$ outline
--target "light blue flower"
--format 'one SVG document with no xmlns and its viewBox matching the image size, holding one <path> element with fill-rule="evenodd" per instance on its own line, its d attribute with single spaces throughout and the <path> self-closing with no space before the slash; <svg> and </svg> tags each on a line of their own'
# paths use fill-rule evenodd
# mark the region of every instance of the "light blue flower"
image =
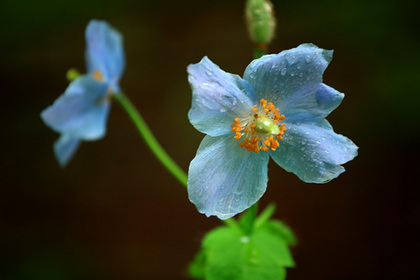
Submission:
<svg viewBox="0 0 420 280">
<path fill-rule="evenodd" d="M 105 21 L 91 20 L 86 29 L 85 36 L 87 44 L 85 56 L 86 56 L 87 74 L 81 76 L 69 84 L 63 95 L 62 95 L 50 106 L 41 113 L 41 117 L 47 126 L 61 134 L 60 138 L 54 143 L 54 153 L 60 165 L 65 166 L 76 152 L 81 140 L 96 140 L 101 138 L 105 135 L 106 129 L 106 123 L 110 108 L 110 95 L 116 94 L 120 91 L 119 82 L 124 70 L 125 64 L 125 59 L 123 47 L 123 36 Z"/>
<path fill-rule="evenodd" d="M 188 186 L 189 197 L 200 212 L 208 216 L 215 215 L 222 219 L 227 219 L 248 208 L 258 201 L 265 191 L 267 184 L 267 166 L 270 157 L 284 169 L 297 175 L 302 181 L 310 183 L 325 183 L 335 178 L 345 170 L 341 165 L 353 159 L 357 154 L 357 147 L 351 140 L 334 132 L 326 118 L 342 101 L 345 95 L 322 83 L 322 75 L 332 58 L 332 51 L 323 50 L 311 44 L 303 44 L 298 47 L 275 55 L 266 55 L 251 62 L 245 71 L 243 78 L 223 71 L 205 56 L 199 63 L 188 66 L 188 78 L 193 91 L 192 106 L 189 112 L 189 120 L 195 128 L 206 135 L 189 167 Z"/>
</svg>

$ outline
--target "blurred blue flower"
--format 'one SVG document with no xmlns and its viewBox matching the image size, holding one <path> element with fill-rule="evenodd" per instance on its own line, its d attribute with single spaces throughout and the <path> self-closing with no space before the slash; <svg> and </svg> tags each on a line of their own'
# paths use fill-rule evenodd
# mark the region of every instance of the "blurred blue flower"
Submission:
<svg viewBox="0 0 420 280">
<path fill-rule="evenodd" d="M 85 36 L 87 44 L 85 56 L 86 56 L 87 74 L 81 76 L 69 84 L 63 95 L 62 95 L 50 106 L 41 113 L 41 117 L 47 126 L 61 134 L 60 138 L 54 143 L 54 153 L 60 165 L 65 166 L 77 150 L 81 140 L 96 140 L 101 138 L 105 135 L 106 129 L 106 121 L 109 113 L 110 105 L 110 95 L 120 92 L 119 81 L 123 73 L 125 65 L 125 59 L 123 47 L 123 36 L 105 21 L 91 20 L 88 25 L 85 32 Z"/>
<path fill-rule="evenodd" d="M 341 165 L 353 159 L 357 154 L 357 147 L 351 140 L 334 132 L 326 118 L 342 101 L 345 95 L 322 83 L 322 75 L 332 58 L 333 51 L 323 50 L 311 44 L 303 44 L 296 48 L 284 51 L 275 55 L 266 55 L 251 62 L 244 72 L 243 78 L 223 71 L 205 56 L 198 64 L 193 64 L 188 67 L 188 78 L 193 91 L 192 106 L 189 112 L 189 120 L 195 128 L 206 135 L 189 167 L 188 188 L 189 197 L 200 212 L 208 216 L 215 215 L 222 219 L 227 219 L 251 206 L 260 199 L 266 189 L 268 179 L 267 175 L 269 156 L 284 169 L 297 175 L 302 181 L 310 183 L 326 183 L 345 171 Z"/>
</svg>

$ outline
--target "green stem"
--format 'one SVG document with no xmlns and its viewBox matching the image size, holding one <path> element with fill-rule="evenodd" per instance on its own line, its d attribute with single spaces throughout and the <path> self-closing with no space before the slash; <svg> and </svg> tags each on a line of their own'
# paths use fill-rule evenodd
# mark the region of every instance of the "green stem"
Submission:
<svg viewBox="0 0 420 280">
<path fill-rule="evenodd" d="M 240 224 L 245 233 L 249 235 L 249 233 L 250 235 L 255 227 L 255 222 L 257 217 L 258 207 L 258 202 L 256 202 L 256 203 L 246 210 L 246 211 L 242 216 L 240 222 Z"/>
<path fill-rule="evenodd" d="M 119 102 L 119 103 L 127 113 L 132 120 L 141 135 L 146 143 L 157 158 L 176 179 L 183 185 L 187 188 L 188 179 L 187 175 L 172 159 L 166 152 L 159 143 L 155 137 L 138 111 L 128 97 L 121 92 L 113 95 L 113 98 Z M 236 221 L 233 219 L 222 220 L 227 226 L 236 226 Z"/>
<path fill-rule="evenodd" d="M 255 44 L 254 51 L 254 58 L 257 59 L 262 57 L 262 56 L 267 54 L 268 46 L 267 44 Z"/>
<path fill-rule="evenodd" d="M 114 99 L 117 100 L 127 113 L 134 123 L 140 134 L 143 138 L 146 143 L 157 158 L 170 173 L 183 185 L 187 188 L 187 175 L 172 159 L 166 152 L 159 143 L 155 137 L 138 111 L 128 97 L 121 92 L 113 95 Z"/>
</svg>

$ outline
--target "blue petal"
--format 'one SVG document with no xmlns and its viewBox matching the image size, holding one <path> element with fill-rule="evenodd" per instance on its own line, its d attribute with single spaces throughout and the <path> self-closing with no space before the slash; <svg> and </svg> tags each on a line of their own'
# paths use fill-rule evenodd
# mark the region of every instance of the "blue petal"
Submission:
<svg viewBox="0 0 420 280">
<path fill-rule="evenodd" d="M 227 73 L 222 70 L 205 56 L 199 63 L 188 66 L 188 79 L 191 85 L 193 93 L 192 106 L 188 114 L 191 124 L 198 130 L 203 133 L 213 136 L 225 135 L 232 132 L 231 127 L 235 118 L 245 117 L 252 112 L 252 108 L 257 101 L 255 94 L 246 81 L 235 75 Z"/>
<path fill-rule="evenodd" d="M 267 176 L 267 166 L 269 158 L 268 153 L 259 153 L 249 152 L 244 148 L 239 147 L 239 141 L 234 139 L 233 135 L 215 137 L 205 136 L 197 152 L 196 156 L 192 161 L 189 168 L 188 185 L 189 198 L 196 206 L 199 212 L 209 216 L 214 215 L 222 219 L 227 219 L 243 211 L 251 206 L 260 199 L 266 189 L 268 179 Z"/>
<path fill-rule="evenodd" d="M 286 117 L 285 122 L 288 123 L 310 123 L 308 122 L 316 123 L 328 116 L 341 102 L 344 97 L 344 94 L 322 83 L 321 83 L 315 91 L 309 92 L 305 95 L 293 95 L 279 107 L 284 109 L 281 111 Z"/>
<path fill-rule="evenodd" d="M 312 44 L 303 44 L 298 47 L 293 49 L 287 50 L 275 55 L 267 55 L 253 61 L 249 65 L 245 70 L 244 77 L 254 89 L 258 97 L 270 101 L 288 118 L 288 114 L 293 114 L 293 110 L 301 110 L 303 109 L 316 111 L 320 109 L 316 104 L 316 92 L 322 81 L 322 75 L 332 58 L 332 51 L 323 50 Z"/>
<path fill-rule="evenodd" d="M 93 140 L 98 139 L 104 136 L 106 128 L 106 122 L 109 111 L 110 104 L 106 97 L 107 91 L 107 84 L 98 82 L 89 76 L 84 75 L 80 77 L 71 83 L 63 95 L 56 100 L 53 105 L 45 109 L 41 114 L 43 121 L 54 130 L 60 133 L 68 135 L 74 138 L 79 138 L 85 140 Z"/>
<path fill-rule="evenodd" d="M 59 139 L 54 143 L 54 151 L 56 158 L 59 163 L 61 167 L 65 167 L 69 161 L 73 156 L 77 150 L 80 144 L 80 140 L 64 134 L 65 135 L 61 135 Z"/>
<path fill-rule="evenodd" d="M 289 124 L 276 151 L 270 152 L 272 157 L 276 163 L 286 170 L 295 174 L 303 181 L 309 183 L 325 183 L 335 178 L 345 170 L 341 165 L 353 159 L 357 154 L 358 147 L 349 139 L 334 132 L 328 122 L 325 120 L 317 124 Z"/>
<path fill-rule="evenodd" d="M 123 73 L 125 65 L 125 57 L 123 47 L 123 35 L 113 28 L 105 21 L 91 20 L 86 29 L 85 35 L 87 43 L 86 54 L 86 60 L 88 72 L 92 74 L 95 70 L 100 72 L 104 77 L 105 81 L 109 83 L 117 93 L 118 89 L 119 91 L 118 84 Z"/>
</svg>

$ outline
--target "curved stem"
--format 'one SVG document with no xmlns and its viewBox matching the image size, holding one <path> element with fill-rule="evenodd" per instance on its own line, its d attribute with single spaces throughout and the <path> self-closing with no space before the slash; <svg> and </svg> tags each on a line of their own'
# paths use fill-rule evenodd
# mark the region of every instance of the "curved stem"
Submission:
<svg viewBox="0 0 420 280">
<path fill-rule="evenodd" d="M 118 101 L 127 113 L 134 123 L 140 134 L 148 146 L 157 158 L 170 173 L 183 185 L 187 188 L 187 175 L 173 160 L 166 152 L 159 143 L 151 131 L 142 117 L 139 112 L 128 98 L 128 97 L 121 92 L 113 95 L 113 98 Z"/>
<path fill-rule="evenodd" d="M 141 135 L 146 143 L 157 158 L 174 177 L 183 185 L 187 188 L 188 179 L 187 175 L 172 159 L 166 152 L 159 143 L 155 137 L 138 111 L 128 97 L 121 92 L 113 95 L 113 98 L 119 102 L 119 103 L 127 113 L 132 120 Z M 232 219 L 222 220 L 226 225 L 231 226 L 236 226 L 236 220 Z"/>
</svg>

